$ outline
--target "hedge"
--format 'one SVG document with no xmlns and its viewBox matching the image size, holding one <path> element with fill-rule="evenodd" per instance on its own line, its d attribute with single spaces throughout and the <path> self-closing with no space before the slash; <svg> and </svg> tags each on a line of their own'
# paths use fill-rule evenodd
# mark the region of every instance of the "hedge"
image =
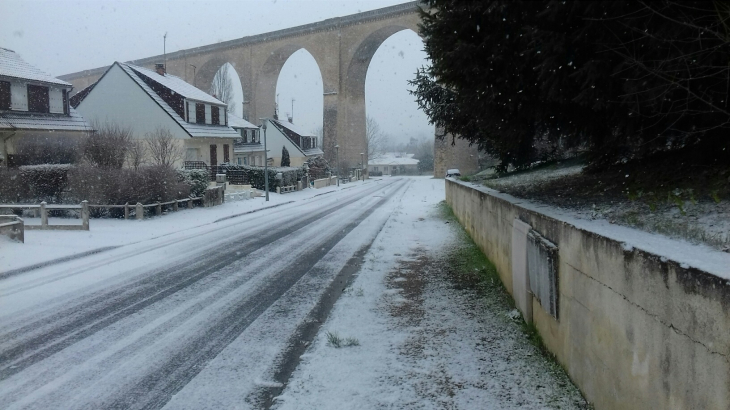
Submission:
<svg viewBox="0 0 730 410">
<path fill-rule="evenodd" d="M 141 167 L 136 170 L 131 168 L 115 169 L 90 166 L 50 165 L 42 165 L 0 169 L 0 203 L 21 204 L 36 204 L 44 201 L 57 204 L 77 204 L 85 199 L 95 205 L 121 205 L 128 202 L 129 204 L 162 202 L 189 197 L 191 193 L 196 196 L 202 195 L 208 184 L 208 174 L 205 170 L 179 171 L 166 167 L 156 166 Z M 102 208 L 94 208 L 94 216 L 109 216 L 109 212 Z"/>
<path fill-rule="evenodd" d="M 207 170 L 201 169 L 193 169 L 189 170 L 183 169 L 177 170 L 179 181 L 183 182 L 190 187 L 190 196 L 199 197 L 203 195 L 209 184 L 209 174 Z"/>
<path fill-rule="evenodd" d="M 303 168 L 293 167 L 268 167 L 269 191 L 275 191 L 278 186 L 289 186 L 296 185 L 297 181 L 301 180 L 305 174 Z M 265 189 L 265 168 L 256 166 L 236 165 L 225 165 L 223 169 L 227 172 L 231 171 L 243 174 L 245 180 L 249 182 L 254 188 L 261 189 Z M 276 178 L 277 173 L 281 173 L 282 177 L 281 181 Z"/>
</svg>

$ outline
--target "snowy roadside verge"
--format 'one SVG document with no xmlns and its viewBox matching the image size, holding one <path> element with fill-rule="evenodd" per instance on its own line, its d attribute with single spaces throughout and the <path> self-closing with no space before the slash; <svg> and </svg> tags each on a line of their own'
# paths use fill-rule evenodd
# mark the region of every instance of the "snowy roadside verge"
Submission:
<svg viewBox="0 0 730 410">
<path fill-rule="evenodd" d="M 292 202 L 306 201 L 321 195 L 372 184 L 379 183 L 383 179 L 373 179 L 363 182 L 359 181 L 339 186 L 334 186 L 318 189 L 308 189 L 286 194 L 271 193 L 268 203 L 261 196 L 250 200 L 227 202 L 220 206 L 185 210 L 143 220 L 91 219 L 89 231 L 44 231 L 34 230 L 25 232 L 25 243 L 20 243 L 0 238 L 0 274 L 11 272 L 20 272 L 77 257 L 81 257 L 117 247 L 156 239 L 194 228 L 219 222 L 224 224 L 226 220 L 274 206 L 286 206 Z M 40 224 L 33 218 L 26 218 L 27 224 Z"/>
<path fill-rule="evenodd" d="M 528 340 L 519 323 L 510 316 L 511 308 L 505 299 L 487 300 L 475 290 L 453 283 L 446 273 L 450 268 L 443 258 L 465 243 L 463 230 L 454 222 L 448 223 L 440 217 L 438 205 L 444 196 L 444 181 L 420 179 L 413 184 L 365 256 L 365 263 L 355 281 L 336 304 L 332 312 L 274 405 L 276 409 L 400 408 L 404 409 L 455 408 L 582 408 L 587 405 L 560 368 L 549 362 Z"/>
</svg>

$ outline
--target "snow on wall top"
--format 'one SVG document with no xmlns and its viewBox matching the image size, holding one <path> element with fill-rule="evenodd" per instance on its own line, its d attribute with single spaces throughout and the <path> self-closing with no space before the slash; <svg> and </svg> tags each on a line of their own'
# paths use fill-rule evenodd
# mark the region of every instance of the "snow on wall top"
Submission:
<svg viewBox="0 0 730 410">
<path fill-rule="evenodd" d="M 0 77 L 9 77 L 58 85 L 66 87 L 72 87 L 71 83 L 57 79 L 24 61 L 16 52 L 0 47 Z"/>
<path fill-rule="evenodd" d="M 613 240 L 623 243 L 624 249 L 631 249 L 636 248 L 663 258 L 677 262 L 683 267 L 693 267 L 721 278 L 730 280 L 730 254 L 712 248 L 706 245 L 697 245 L 685 241 L 673 239 L 664 236 L 610 223 L 604 220 L 592 220 L 580 219 L 564 210 L 518 198 L 478 184 L 459 181 L 455 179 L 447 178 L 452 182 L 490 195 L 501 199 L 521 208 L 541 214 L 573 226 L 578 229 L 589 231 Z"/>
</svg>

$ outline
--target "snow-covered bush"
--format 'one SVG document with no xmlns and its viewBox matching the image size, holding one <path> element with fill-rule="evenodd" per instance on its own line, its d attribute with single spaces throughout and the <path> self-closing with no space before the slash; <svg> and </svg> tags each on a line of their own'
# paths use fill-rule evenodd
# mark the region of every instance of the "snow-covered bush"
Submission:
<svg viewBox="0 0 730 410">
<path fill-rule="evenodd" d="M 67 185 L 67 175 L 72 166 L 69 164 L 44 164 L 40 165 L 31 165 L 19 167 L 19 175 L 21 180 L 29 189 L 29 195 L 33 203 L 45 201 L 49 203 L 57 203 L 61 201 L 61 195 Z"/>
<path fill-rule="evenodd" d="M 210 177 L 208 171 L 203 169 L 195 169 L 189 170 L 181 169 L 177 171 L 179 181 L 187 184 L 190 188 L 190 195 L 197 197 L 202 196 L 209 184 Z"/>
</svg>

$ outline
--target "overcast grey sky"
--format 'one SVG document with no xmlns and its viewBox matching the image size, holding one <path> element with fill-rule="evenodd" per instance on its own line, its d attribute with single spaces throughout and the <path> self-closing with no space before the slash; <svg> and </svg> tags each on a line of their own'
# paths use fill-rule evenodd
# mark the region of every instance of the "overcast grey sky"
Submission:
<svg viewBox="0 0 730 410">
<path fill-rule="evenodd" d="M 109 65 L 114 61 L 128 61 L 162 53 L 162 35 L 167 32 L 167 51 L 174 51 L 271 31 L 402 3 L 402 0 L 318 0 L 196 1 L 165 0 L 145 1 L 119 0 L 102 1 L 54 0 L 1 0 L 0 13 L 3 23 L 0 27 L 0 46 L 16 51 L 28 62 L 56 76 L 86 69 Z M 375 55 L 368 71 L 366 86 L 367 110 L 396 141 L 407 141 L 409 137 L 429 136 L 433 134 L 433 128 L 407 92 L 407 80 L 412 78 L 416 69 L 427 63 L 421 39 L 414 32 L 406 31 L 395 34 L 384 43 Z M 282 116 L 291 110 L 291 99 L 295 98 L 294 109 L 295 122 L 307 129 L 315 129 L 322 124 L 322 85 L 319 70 L 313 58 L 305 51 L 301 50 L 292 56 L 283 69 L 277 85 Z M 243 100 L 239 86 L 237 100 Z"/>
</svg>

